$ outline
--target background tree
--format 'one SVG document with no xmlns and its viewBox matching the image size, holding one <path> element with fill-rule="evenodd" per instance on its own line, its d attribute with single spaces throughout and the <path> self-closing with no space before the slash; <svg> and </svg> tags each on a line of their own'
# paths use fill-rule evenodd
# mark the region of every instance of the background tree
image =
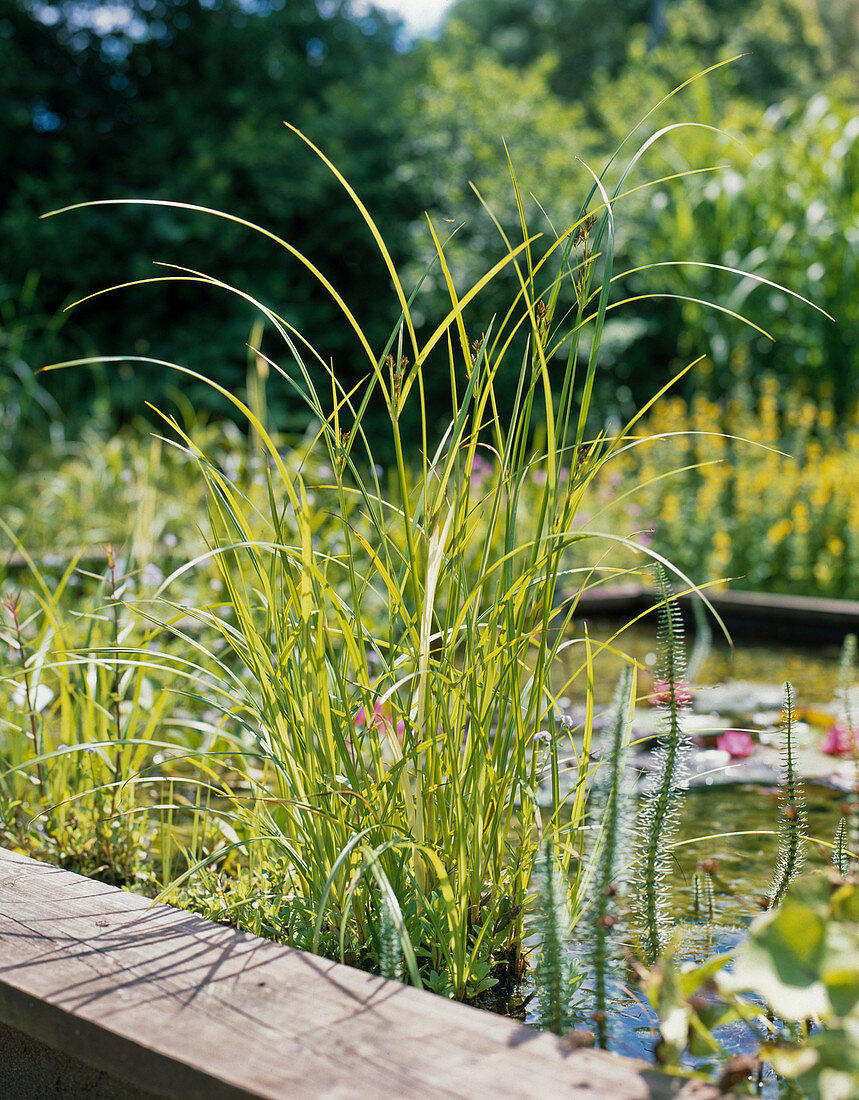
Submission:
<svg viewBox="0 0 859 1100">
<path fill-rule="evenodd" d="M 407 44 L 398 26 L 377 13 L 360 18 L 344 0 L 128 0 L 106 8 L 94 0 L 0 0 L 0 89 L 7 109 L 0 145 L 6 171 L 0 181 L 0 315 L 15 318 L 15 339 L 33 366 L 57 356 L 51 327 L 39 326 L 64 301 L 113 283 L 154 275 L 153 258 L 208 272 L 269 302 L 309 338 L 347 385 L 366 369 L 334 307 L 276 246 L 235 225 L 176 210 L 102 208 L 39 222 L 39 213 L 71 202 L 110 197 L 166 198 L 222 208 L 270 228 L 305 252 L 333 280 L 380 350 L 396 318 L 388 279 L 365 228 L 331 175 L 280 122 L 294 122 L 331 155 L 375 215 L 396 258 L 417 282 L 431 257 L 424 210 L 441 230 L 457 230 L 448 246 L 458 279 L 470 282 L 497 259 L 504 244 L 468 184 L 473 181 L 509 234 L 519 234 L 502 137 L 507 141 L 534 230 L 563 229 L 575 217 L 589 184 L 577 156 L 597 171 L 645 110 L 694 73 L 737 52 L 749 55 L 690 86 L 647 122 L 640 138 L 669 122 L 692 118 L 739 133 L 759 164 L 716 135 L 683 130 L 653 149 L 637 171 L 637 182 L 716 163 L 734 163 L 738 173 L 690 179 L 630 196 L 619 210 L 618 260 L 631 267 L 650 261 L 696 258 L 752 268 L 814 298 L 839 316 L 839 327 L 823 326 L 757 291 L 751 312 L 785 341 L 768 352 L 722 317 L 668 299 L 642 300 L 611 315 L 603 346 L 604 401 L 632 405 L 700 351 L 711 354 L 714 380 L 730 381 L 744 355 L 751 381 L 765 367 L 832 386 L 844 409 L 854 390 L 833 378 L 855 375 L 853 272 L 856 266 L 853 124 L 857 106 L 858 0 L 617 0 L 609 20 L 599 0 L 459 0 L 437 42 Z M 197 286 L 161 284 L 119 293 L 78 309 L 63 330 L 61 354 L 129 352 L 182 361 L 235 388 L 244 386 L 245 348 L 254 314 L 240 299 Z M 165 374 L 127 363 L 105 379 L 112 409 L 125 417 L 163 394 Z M 660 269 L 631 276 L 620 292 L 696 289 L 705 297 L 724 289 L 699 269 Z M 65 408 L 87 415 L 99 376 L 68 372 L 50 379 L 50 389 Z M 283 387 L 274 387 L 272 413 L 279 427 L 300 429 L 307 413 Z M 417 307 L 428 317 L 444 307 L 445 291 L 433 270 Z M 482 307 L 488 324 L 499 303 L 487 295 Z M 198 391 L 189 395 L 204 408 L 212 395 Z M 447 401 L 439 381 L 439 415 Z"/>
<path fill-rule="evenodd" d="M 7 182 L 0 214 L 0 260 L 12 288 L 34 267 L 42 272 L 41 292 L 46 305 L 125 280 L 155 275 L 152 258 L 202 270 L 257 296 L 284 314 L 349 381 L 366 366 L 353 359 L 353 341 L 330 304 L 313 292 L 281 249 L 237 225 L 180 211 L 105 207 L 39 223 L 39 213 L 90 198 L 165 198 L 227 210 L 285 236 L 327 273 L 378 344 L 393 324 L 387 278 L 365 228 L 324 166 L 283 126 L 282 119 L 301 127 L 335 159 L 385 229 L 390 247 L 401 258 L 419 209 L 415 194 L 393 172 L 403 134 L 401 118 L 387 107 L 397 101 L 411 63 L 395 49 L 397 27 L 378 15 L 356 20 L 342 1 L 318 7 L 312 0 L 291 0 L 288 5 L 255 4 L 251 12 L 235 0 L 166 0 L 128 6 L 128 19 L 114 34 L 87 30 L 88 7 L 73 4 L 54 9 L 47 25 L 44 10 L 4 1 L 4 76 L 16 126 L 6 141 Z M 243 384 L 247 335 L 254 315 L 240 300 L 181 283 L 126 291 L 77 311 L 79 346 L 177 359 L 234 387 Z M 163 373 L 126 364 L 112 393 L 113 407 L 130 411 L 163 389 Z M 293 402 L 274 411 L 288 427 L 306 420 L 306 414 Z"/>
</svg>

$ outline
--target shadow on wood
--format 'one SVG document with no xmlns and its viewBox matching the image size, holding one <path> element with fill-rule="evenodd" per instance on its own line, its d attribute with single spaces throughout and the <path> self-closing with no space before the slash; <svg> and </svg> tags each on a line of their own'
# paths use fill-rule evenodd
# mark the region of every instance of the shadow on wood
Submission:
<svg viewBox="0 0 859 1100">
<path fill-rule="evenodd" d="M 562 1040 L 503 1018 L 220 926 L 184 912 L 0 849 L 0 1094 L 7 1100 L 47 1100 L 62 1097 L 119 1100 L 165 1097 L 187 1100 L 329 1097 L 497 1097 L 686 1098 L 709 1100 L 717 1090 L 662 1076 L 638 1063 L 592 1050 L 573 1050 Z"/>
</svg>

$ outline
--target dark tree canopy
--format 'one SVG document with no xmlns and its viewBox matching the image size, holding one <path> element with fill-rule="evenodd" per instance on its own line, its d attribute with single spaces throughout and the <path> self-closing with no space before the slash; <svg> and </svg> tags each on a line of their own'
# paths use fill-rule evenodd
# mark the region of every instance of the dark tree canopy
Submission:
<svg viewBox="0 0 859 1100">
<path fill-rule="evenodd" d="M 11 289 L 21 284 L 29 269 L 41 271 L 41 297 L 46 310 L 110 284 L 157 275 L 152 259 L 201 270 L 262 299 L 308 337 L 326 361 L 333 359 L 346 381 L 367 365 L 353 361 L 354 341 L 332 306 L 286 253 L 256 233 L 218 219 L 171 209 L 102 207 L 39 222 L 40 213 L 75 202 L 107 198 L 162 198 L 224 210 L 263 226 L 294 244 L 327 275 L 380 344 L 393 323 L 387 279 L 368 233 L 330 172 L 281 122 L 291 121 L 326 151 L 358 190 L 387 233 L 389 246 L 402 256 L 409 225 L 419 211 L 414 197 L 394 176 L 402 122 L 387 106 L 396 101 L 409 61 L 396 51 L 397 26 L 378 16 L 354 19 L 344 2 L 239 3 L 235 0 L 142 0 L 128 4 L 129 23 L 111 33 L 93 31 L 98 5 L 71 3 L 50 8 L 0 0 L 0 81 L 10 121 L 0 139 L 5 169 L 0 206 L 0 258 Z M 68 336 L 77 334 L 78 350 L 147 354 L 184 362 L 236 387 L 242 382 L 252 311 L 240 298 L 182 282 L 124 291 L 79 308 Z M 114 402 L 132 409 L 163 387 L 153 371 L 139 366 L 124 369 L 125 384 L 114 388 Z"/>
<path fill-rule="evenodd" d="M 416 282 L 431 254 L 423 212 L 467 223 L 449 248 L 461 280 L 475 280 L 499 258 L 500 239 L 471 190 L 472 180 L 509 231 L 518 232 L 502 134 L 524 185 L 559 222 L 574 217 L 588 186 L 577 156 L 597 169 L 646 109 L 695 72 L 736 53 L 748 56 L 691 88 L 647 124 L 694 118 L 741 133 L 751 148 L 793 168 L 797 187 L 755 185 L 736 199 L 697 179 L 662 193 L 658 210 L 644 191 L 622 210 L 617 254 L 630 264 L 677 258 L 677 249 L 733 264 L 749 254 L 771 278 L 786 270 L 794 290 L 811 292 L 807 271 L 827 270 L 833 255 L 823 232 L 803 236 L 805 250 L 774 248 L 779 225 L 799 223 L 823 202 L 826 232 L 844 243 L 844 271 L 855 270 L 852 114 L 856 114 L 859 0 L 550 0 L 458 0 L 439 40 L 410 47 L 398 25 L 379 13 L 358 16 L 347 0 L 123 0 L 106 6 L 97 0 L 0 0 L 0 92 L 5 112 L 0 134 L 0 313 L 7 328 L 0 350 L 9 347 L 10 316 L 31 364 L 92 353 L 148 355 L 187 364 L 235 390 L 244 388 L 247 339 L 256 314 L 246 301 L 225 291 L 184 281 L 127 289 L 80 306 L 61 330 L 42 324 L 65 302 L 108 286 L 165 273 L 153 260 L 205 272 L 269 304 L 306 337 L 347 386 L 368 370 L 347 323 L 294 257 L 241 225 L 173 208 L 100 207 L 39 221 L 43 212 L 95 198 L 167 199 L 220 209 L 263 226 L 293 244 L 330 279 L 380 352 L 398 316 L 387 274 L 366 228 L 331 173 L 282 122 L 294 123 L 327 153 L 364 199 L 398 262 Z M 640 386 L 639 399 L 668 377 L 686 352 L 681 333 L 689 330 L 694 346 L 726 342 L 724 320 L 704 325 L 674 302 L 644 299 L 614 324 L 603 363 L 608 395 Z M 159 403 L 175 378 L 159 368 L 127 364 L 109 374 L 110 405 L 121 417 L 135 414 L 147 398 Z M 712 136 L 693 142 L 685 131 L 682 141 L 649 154 L 641 173 L 699 167 L 722 155 Z M 50 389 L 65 409 L 85 417 L 99 376 L 79 371 L 50 376 Z M 308 415 L 298 399 L 279 385 L 271 408 L 280 427 L 302 427 Z M 429 315 L 446 309 L 443 283 L 431 272 L 418 308 Z M 845 318 L 818 376 L 852 357 Z M 429 398 L 445 406 L 445 368 L 428 378 Z M 801 113 L 823 93 L 832 97 L 833 113 Z M 502 305 L 489 292 L 479 300 L 487 323 Z M 654 288 L 646 271 L 629 284 L 638 293 Z M 702 221 L 691 230 L 682 191 Z M 191 398 L 204 408 L 212 394 L 190 387 Z M 787 342 L 779 352 L 778 369 L 790 369 Z M 817 150 L 805 166 L 802 143 Z M 833 275 L 834 293 L 850 281 Z M 535 206 L 533 224 L 546 228 Z"/>
<path fill-rule="evenodd" d="M 768 100 L 828 78 L 844 66 L 854 63 L 859 42 L 859 22 L 855 0 L 617 0 L 608 6 L 603 0 L 459 0 L 450 17 L 470 29 L 475 42 L 492 48 L 505 63 L 524 67 L 546 53 L 558 58 L 551 88 L 563 98 L 581 99 L 595 76 L 614 77 L 629 63 L 630 48 L 640 44 L 649 50 L 665 46 L 682 66 L 690 64 L 690 56 L 704 67 L 725 56 L 748 55 L 733 70 L 740 93 Z M 677 79 L 684 80 L 690 73 L 678 68 Z"/>
</svg>

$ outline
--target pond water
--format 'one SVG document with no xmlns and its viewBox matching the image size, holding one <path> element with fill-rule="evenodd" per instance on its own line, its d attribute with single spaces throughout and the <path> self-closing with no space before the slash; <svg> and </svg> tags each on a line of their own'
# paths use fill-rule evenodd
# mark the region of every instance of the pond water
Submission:
<svg viewBox="0 0 859 1100">
<path fill-rule="evenodd" d="M 771 646 L 765 639 L 753 643 L 742 641 L 730 646 L 722 635 L 714 630 L 710 643 L 704 649 L 704 659 L 695 677 L 695 685 L 711 685 L 733 680 L 767 683 L 779 687 L 786 681 L 792 683 L 799 706 L 829 703 L 838 692 L 840 646 L 802 647 Z M 595 649 L 614 638 L 612 647 L 634 658 L 646 669 L 652 670 L 656 663 L 656 645 L 655 624 L 645 620 L 621 631 L 621 623 L 608 619 L 588 620 L 588 632 Z M 608 702 L 624 662 L 623 658 L 611 650 L 600 650 L 594 658 L 594 675 L 597 697 L 602 702 Z M 571 645 L 563 651 L 562 668 L 565 675 L 572 677 L 584 658 L 583 631 L 579 631 L 570 638 Z M 690 663 L 695 649 L 695 638 L 690 636 L 688 643 Z"/>
<path fill-rule="evenodd" d="M 738 945 L 766 896 L 775 867 L 779 808 L 776 781 L 778 774 L 778 704 L 785 679 L 792 683 L 800 717 L 796 732 L 806 776 L 831 780 L 806 784 L 809 836 L 807 866 L 827 867 L 831 843 L 844 808 L 845 790 L 851 785 L 852 763 L 828 757 L 820 751 L 826 727 L 839 713 L 839 647 L 800 649 L 759 645 L 711 644 L 691 684 L 696 689 L 691 720 L 704 711 L 716 730 L 740 725 L 749 730 L 754 743 L 753 756 L 718 769 L 687 792 L 675 846 L 672 907 L 682 960 L 701 962 Z M 653 1012 L 636 990 L 632 974 L 620 975 L 614 983 L 614 1007 L 607 1022 L 612 1051 L 652 1061 L 656 1038 Z M 655 635 L 653 629 L 638 625 L 626 632 L 613 644 L 640 662 L 645 695 L 648 683 L 647 671 L 655 665 Z M 615 653 L 600 652 L 594 661 L 596 702 L 607 704 L 624 661 Z M 753 1053 L 756 1040 L 743 1024 L 718 1034 L 723 1044 L 734 1053 Z M 695 874 L 705 860 L 713 897 L 695 904 Z M 606 641 L 617 631 L 617 623 L 589 622 L 590 639 Z M 584 646 L 569 647 L 564 675 L 571 676 L 580 662 Z M 563 703 L 573 717 L 582 712 L 575 681 Z M 654 713 L 645 704 L 637 710 L 636 733 L 641 737 Z M 580 1027 L 594 1029 L 586 999 L 581 1005 Z M 525 1012 L 526 1021 L 538 1027 L 537 1005 L 532 1000 Z M 634 758 L 638 767 L 647 767 L 647 752 L 639 752 Z M 697 740 L 706 744 L 711 735 L 701 723 Z M 776 1096 L 774 1082 L 764 1086 L 763 1096 Z M 581 959 L 575 942 L 569 950 Z"/>
<path fill-rule="evenodd" d="M 699 963 L 735 948 L 745 937 L 748 926 L 761 909 L 774 871 L 777 847 L 777 790 L 745 783 L 690 790 L 686 798 L 675 850 L 676 860 L 672 883 L 672 907 L 679 944 L 678 961 Z M 606 1023 L 610 1051 L 652 1063 L 657 1042 L 656 1015 L 637 986 L 634 973 L 621 971 L 608 984 L 612 1005 Z M 826 868 L 830 850 L 813 839 L 831 840 L 842 812 L 843 795 L 829 787 L 806 786 L 810 842 L 805 866 Z M 735 1024 L 717 1029 L 716 1036 L 729 1054 L 753 1054 L 759 1045 L 746 1025 Z M 578 960 L 583 976 L 576 1027 L 595 1031 L 587 991 L 591 981 L 581 946 L 573 940 L 567 951 Z M 695 872 L 705 862 L 714 890 L 708 904 L 700 894 L 697 907 L 694 888 Z M 777 1079 L 767 1070 L 758 1094 L 766 1100 L 774 1100 L 779 1096 Z M 528 1002 L 522 1018 L 533 1027 L 540 1027 L 538 1002 L 534 999 Z M 686 1056 L 682 1063 L 688 1068 L 704 1068 L 701 1060 Z M 525 1001 L 535 988 L 528 983 L 519 993 Z M 710 1064 L 709 1071 L 718 1074 L 718 1065 Z"/>
</svg>

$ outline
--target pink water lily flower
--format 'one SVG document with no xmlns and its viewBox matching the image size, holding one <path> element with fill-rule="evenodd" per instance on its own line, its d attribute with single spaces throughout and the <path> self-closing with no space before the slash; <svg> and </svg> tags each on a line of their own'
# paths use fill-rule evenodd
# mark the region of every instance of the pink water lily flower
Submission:
<svg viewBox="0 0 859 1100">
<path fill-rule="evenodd" d="M 361 706 L 354 716 L 354 723 L 356 727 L 363 726 L 375 728 L 381 737 L 390 737 L 396 729 L 397 738 L 401 744 L 405 733 L 405 722 L 400 718 L 394 727 L 394 721 L 389 707 L 379 702 L 374 702 L 372 715 L 368 718 L 365 706 Z"/>
<path fill-rule="evenodd" d="M 821 751 L 826 754 L 842 757 L 851 757 L 855 751 L 859 751 L 859 732 L 852 730 L 852 737 L 850 728 L 841 722 L 836 722 L 827 729 L 823 742 L 820 747 Z"/>
<path fill-rule="evenodd" d="M 730 729 L 717 736 L 717 749 L 727 752 L 733 758 L 746 758 L 752 756 L 755 751 L 755 744 L 749 732 L 744 730 Z"/>
<path fill-rule="evenodd" d="M 671 687 L 669 681 L 659 679 L 654 681 L 653 688 L 648 698 L 648 702 L 653 706 L 661 705 L 666 706 L 670 704 L 671 698 Z M 677 681 L 674 685 L 674 692 L 677 705 L 683 707 L 691 705 L 693 696 L 690 686 L 684 681 Z"/>
</svg>

